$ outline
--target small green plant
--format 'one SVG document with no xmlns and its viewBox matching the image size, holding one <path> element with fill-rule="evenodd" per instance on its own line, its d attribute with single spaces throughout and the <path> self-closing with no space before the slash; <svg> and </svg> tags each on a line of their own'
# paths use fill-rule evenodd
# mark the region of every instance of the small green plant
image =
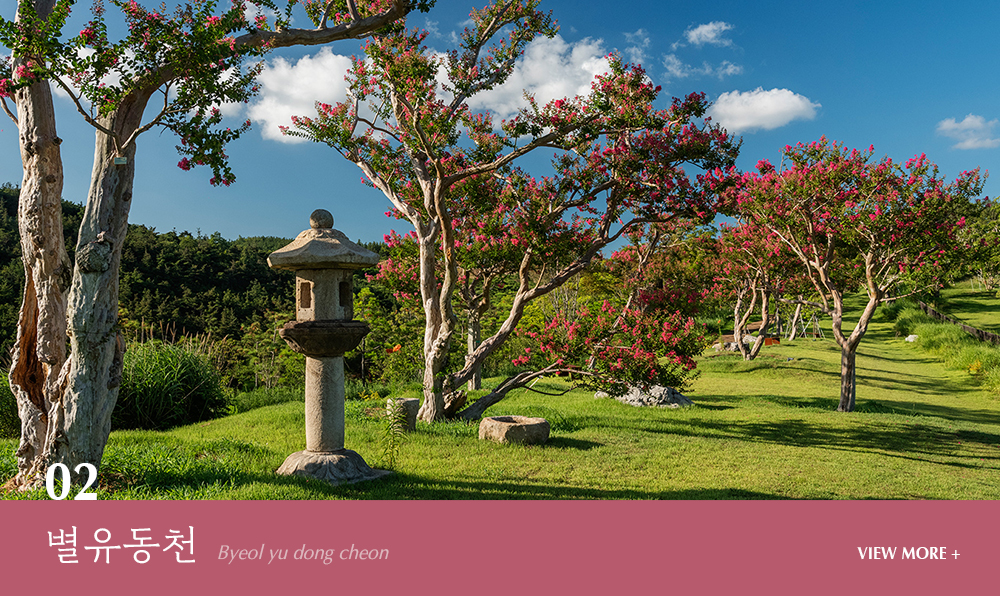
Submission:
<svg viewBox="0 0 1000 596">
<path fill-rule="evenodd" d="M 401 401 L 396 399 L 389 399 L 383 416 L 381 432 L 378 440 L 382 451 L 382 466 L 386 469 L 394 470 L 398 462 L 401 443 L 406 440 L 406 432 L 407 416 Z"/>
</svg>

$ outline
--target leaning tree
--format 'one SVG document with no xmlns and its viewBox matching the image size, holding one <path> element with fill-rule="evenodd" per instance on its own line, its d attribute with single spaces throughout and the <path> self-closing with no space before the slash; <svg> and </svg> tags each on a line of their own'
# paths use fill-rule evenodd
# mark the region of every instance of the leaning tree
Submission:
<svg viewBox="0 0 1000 596">
<path fill-rule="evenodd" d="M 748 172 L 730 192 L 727 207 L 777 236 L 801 263 L 801 269 L 820 299 L 813 305 L 832 317 L 832 332 L 841 350 L 841 390 L 837 411 L 852 412 L 855 404 L 855 365 L 857 349 L 879 304 L 939 285 L 946 264 L 962 247 L 956 238 L 957 232 L 978 208 L 974 201 L 984 186 L 978 169 L 961 173 L 954 182 L 947 184 L 924 154 L 899 165 L 887 157 L 873 161 L 874 147 L 862 152 L 822 138 L 816 142 L 784 147 L 784 167 L 779 171 L 766 160 L 759 161 L 756 172 Z M 861 291 L 868 297 L 852 332 L 844 333 L 845 294 Z M 907 291 L 892 293 L 904 285 Z"/>
<path fill-rule="evenodd" d="M 472 111 L 469 100 L 507 81 L 526 45 L 538 35 L 555 35 L 552 17 L 537 10 L 537 0 L 503 0 L 470 14 L 471 25 L 463 34 L 460 49 L 438 57 L 421 45 L 426 33 L 415 31 L 371 40 L 366 47 L 366 59 L 356 58 L 349 76 L 351 100 L 335 105 L 319 104 L 317 117 L 295 119 L 296 129 L 288 131 L 329 145 L 361 169 L 369 183 L 386 196 L 399 216 L 412 224 L 419 250 L 419 292 L 425 315 L 423 421 L 443 419 L 445 392 L 471 379 L 481 364 L 515 330 L 527 303 L 552 291 L 584 269 L 599 251 L 636 225 L 681 216 L 706 217 L 709 176 L 691 180 L 679 165 L 690 162 L 708 170 L 731 168 L 737 148 L 723 131 L 699 120 L 708 108 L 703 95 L 692 95 L 661 111 L 652 106 L 659 92 L 640 67 L 630 67 L 610 55 L 608 72 L 595 80 L 589 95 L 554 100 L 541 107 L 530 95 L 518 115 L 497 124 L 489 113 Z M 461 257 L 459 232 L 463 221 L 510 231 L 500 236 L 481 232 L 479 242 L 505 242 L 517 284 L 510 311 L 497 333 L 481 342 L 460 371 L 450 374 L 445 370 L 450 342 L 458 323 L 452 299 L 460 282 Z M 517 159 L 540 149 L 555 149 L 551 176 L 535 177 L 513 165 Z M 483 186 L 500 182 L 496 191 L 482 192 Z"/>
<path fill-rule="evenodd" d="M 236 179 L 227 162 L 224 146 L 249 128 L 249 121 L 233 129 L 225 127 L 217 105 L 245 101 L 256 92 L 255 77 L 262 63 L 254 60 L 277 47 L 325 44 L 386 31 L 415 7 L 426 11 L 434 0 L 315 0 L 303 3 L 314 29 L 291 27 L 295 0 L 280 10 L 273 0 L 234 1 L 228 10 L 219 10 L 217 0 L 195 0 L 178 4 L 170 15 L 165 8 L 147 9 L 134 0 L 94 1 L 91 20 L 77 33 L 63 34 L 75 0 L 20 0 L 14 21 L 0 20 L 0 42 L 12 51 L 10 58 L 0 65 L 0 103 L 18 127 L 23 167 L 19 219 L 26 282 L 10 379 L 22 422 L 17 475 L 10 484 L 25 487 L 39 481 L 50 464 L 63 463 L 73 472 L 81 462 L 99 466 L 110 429 L 110 415 L 116 401 L 123 362 L 124 342 L 117 329 L 118 272 L 135 177 L 137 138 L 152 129 L 168 129 L 180 137 L 181 168 L 205 165 L 214 171 L 213 184 L 230 184 Z M 62 242 L 60 211 L 63 178 L 51 85 L 62 87 L 82 118 L 96 130 L 94 166 L 74 263 L 70 262 Z M 118 26 L 114 16 L 128 32 L 115 41 L 111 34 Z"/>
</svg>

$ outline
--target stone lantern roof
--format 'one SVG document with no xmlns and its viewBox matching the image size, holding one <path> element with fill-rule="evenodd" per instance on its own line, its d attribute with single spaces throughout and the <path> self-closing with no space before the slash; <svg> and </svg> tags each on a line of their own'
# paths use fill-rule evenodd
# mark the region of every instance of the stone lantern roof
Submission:
<svg viewBox="0 0 1000 596">
<path fill-rule="evenodd" d="M 266 261 L 271 268 L 295 271 L 313 269 L 357 269 L 373 266 L 379 262 L 379 255 L 349 240 L 345 234 L 333 228 L 334 219 L 328 211 L 320 209 L 313 212 L 310 218 L 311 228 L 302 232 L 288 245 L 271 253 Z"/>
</svg>

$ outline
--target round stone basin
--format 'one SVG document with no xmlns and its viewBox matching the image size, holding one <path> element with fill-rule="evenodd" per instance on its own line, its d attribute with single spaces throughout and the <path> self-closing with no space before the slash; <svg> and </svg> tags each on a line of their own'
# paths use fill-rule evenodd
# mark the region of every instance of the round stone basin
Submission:
<svg viewBox="0 0 1000 596">
<path fill-rule="evenodd" d="M 317 321 L 294 321 L 287 323 L 279 330 L 279 334 L 294 351 L 314 358 L 343 356 L 343 354 L 357 347 L 369 331 L 369 324 L 363 321 L 343 320 L 321 320 Z"/>
<path fill-rule="evenodd" d="M 536 418 L 521 416 L 500 416 L 484 418 L 481 422 L 479 428 L 479 439 L 491 440 L 501 443 L 540 444 L 546 442 L 549 436 L 550 428 L 548 421 L 543 418 Z"/>
</svg>

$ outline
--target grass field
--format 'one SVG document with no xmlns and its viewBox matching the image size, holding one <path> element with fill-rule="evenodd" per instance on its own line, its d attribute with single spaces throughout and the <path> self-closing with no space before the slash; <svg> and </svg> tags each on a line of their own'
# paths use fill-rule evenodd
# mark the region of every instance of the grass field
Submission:
<svg viewBox="0 0 1000 596">
<path fill-rule="evenodd" d="M 282 403 L 167 432 L 116 432 L 111 435 L 98 484 L 99 499 L 1000 499 L 1000 399 L 982 390 L 966 370 L 948 370 L 940 361 L 893 335 L 891 322 L 874 323 L 859 349 L 857 411 L 849 414 L 835 412 L 839 388 L 839 350 L 832 340 L 803 340 L 765 348 L 758 360 L 747 363 L 732 355 L 709 352 L 698 362 L 701 375 L 686 393 L 697 405 L 684 409 L 639 409 L 577 391 L 555 398 L 520 391 L 492 408 L 487 415 L 518 414 L 546 417 L 552 425 L 552 437 L 544 446 L 510 446 L 478 441 L 475 423 L 423 424 L 400 445 L 395 474 L 373 482 L 339 487 L 272 474 L 287 455 L 304 447 L 304 418 L 302 402 Z M 348 401 L 346 443 L 376 468 L 385 461 L 380 441 L 382 422 L 377 415 L 384 402 Z M 0 441 L 0 483 L 13 475 L 15 441 Z M 47 498 L 42 490 L 4 498 Z"/>
</svg>

